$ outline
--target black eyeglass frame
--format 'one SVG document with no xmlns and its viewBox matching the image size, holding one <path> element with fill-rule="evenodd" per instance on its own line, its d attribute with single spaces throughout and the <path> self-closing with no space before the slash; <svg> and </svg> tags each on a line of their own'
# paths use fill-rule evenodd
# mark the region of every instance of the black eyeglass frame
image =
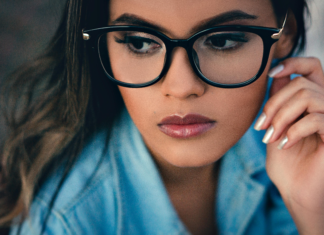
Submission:
<svg viewBox="0 0 324 235">
<path fill-rule="evenodd" d="M 278 41 L 282 33 L 285 23 L 285 21 L 281 29 L 256 26 L 234 25 L 217 26 L 200 31 L 196 33 L 187 39 L 172 39 L 160 32 L 149 28 L 139 26 L 127 25 L 122 25 L 110 26 L 83 31 L 83 39 L 88 41 L 92 49 L 97 49 L 99 59 L 107 76 L 110 80 L 118 85 L 126 87 L 135 88 L 147 87 L 154 84 L 164 77 L 169 69 L 171 62 L 171 58 L 172 52 L 175 47 L 182 47 L 186 50 L 191 66 L 198 77 L 208 84 L 216 87 L 225 88 L 237 88 L 246 86 L 257 80 L 263 73 L 267 65 L 271 48 L 274 43 Z M 223 32 L 225 31 L 237 31 L 253 33 L 260 36 L 263 42 L 263 56 L 260 68 L 256 75 L 250 79 L 244 82 L 233 84 L 223 84 L 211 81 L 211 80 L 204 76 L 194 61 L 193 54 L 193 46 L 196 40 L 206 34 L 214 32 Z M 156 36 L 164 42 L 166 48 L 166 52 L 164 66 L 160 74 L 154 79 L 146 83 L 136 84 L 125 83 L 117 80 L 107 73 L 105 67 L 102 63 L 99 50 L 99 40 L 101 36 L 109 32 L 113 32 L 114 31 L 137 31 L 150 34 Z"/>
</svg>

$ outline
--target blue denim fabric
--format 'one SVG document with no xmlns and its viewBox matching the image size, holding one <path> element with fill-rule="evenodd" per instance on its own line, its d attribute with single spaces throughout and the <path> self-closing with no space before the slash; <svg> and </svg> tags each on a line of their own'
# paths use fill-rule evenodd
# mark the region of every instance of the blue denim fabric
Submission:
<svg viewBox="0 0 324 235">
<path fill-rule="evenodd" d="M 120 118 L 114 126 L 107 151 L 104 151 L 106 134 L 104 130 L 99 133 L 86 145 L 73 169 L 68 176 L 59 193 L 47 223 L 45 234 L 74 234 L 78 235 L 87 234 L 130 234 L 134 235 L 155 234 L 181 235 L 190 234 L 181 221 L 172 205 L 155 164 L 146 148 L 139 132 L 125 110 Z M 257 132 L 251 127 L 236 145 L 228 151 L 221 161 L 220 175 L 215 208 L 217 226 L 220 234 L 229 235 L 298 234 L 296 227 L 277 190 L 268 177 L 265 170 L 265 164 L 266 148 L 261 141 L 264 132 Z M 39 234 L 51 198 L 62 174 L 60 169 L 47 181 L 35 198 L 30 211 L 29 218 L 23 222 L 21 234 Z M 17 226 L 12 226 L 11 235 L 17 234 Z"/>
</svg>

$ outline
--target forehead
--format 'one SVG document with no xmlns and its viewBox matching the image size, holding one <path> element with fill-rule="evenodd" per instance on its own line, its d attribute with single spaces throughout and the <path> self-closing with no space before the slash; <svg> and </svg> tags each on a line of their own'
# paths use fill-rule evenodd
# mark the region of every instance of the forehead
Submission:
<svg viewBox="0 0 324 235">
<path fill-rule="evenodd" d="M 186 34 L 193 27 L 207 19 L 211 18 L 223 13 L 235 10 L 239 10 L 258 17 L 256 21 L 240 21 L 239 24 L 247 24 L 271 27 L 275 27 L 276 22 L 274 16 L 271 0 L 111 0 L 109 8 L 110 23 L 123 14 L 130 14 L 135 15 L 150 22 L 151 23 L 156 24 L 168 29 L 173 33 L 178 36 Z"/>
</svg>

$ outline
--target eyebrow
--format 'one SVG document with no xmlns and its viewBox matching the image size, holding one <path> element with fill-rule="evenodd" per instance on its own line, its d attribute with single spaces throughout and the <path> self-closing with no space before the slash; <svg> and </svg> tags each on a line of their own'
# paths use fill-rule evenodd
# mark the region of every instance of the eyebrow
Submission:
<svg viewBox="0 0 324 235">
<path fill-rule="evenodd" d="M 235 10 L 227 12 L 221 14 L 202 21 L 196 26 L 191 29 L 190 33 L 194 33 L 214 26 L 226 23 L 237 20 L 254 20 L 258 18 L 257 16 L 249 14 L 240 10 Z M 112 22 L 113 25 L 119 24 L 121 23 L 126 24 L 146 27 L 163 32 L 168 32 L 168 30 L 161 26 L 157 24 L 152 23 L 138 16 L 132 14 L 126 13 L 125 13 Z"/>
</svg>

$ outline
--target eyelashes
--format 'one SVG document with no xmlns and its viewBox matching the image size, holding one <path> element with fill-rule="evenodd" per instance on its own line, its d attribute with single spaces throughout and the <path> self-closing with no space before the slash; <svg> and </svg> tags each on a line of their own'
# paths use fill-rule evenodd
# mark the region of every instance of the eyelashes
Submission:
<svg viewBox="0 0 324 235">
<path fill-rule="evenodd" d="M 163 46 L 159 43 L 152 39 L 146 37 L 136 36 L 132 36 L 124 35 L 123 39 L 121 39 L 117 37 L 115 37 L 115 42 L 116 42 L 120 44 L 124 44 L 129 50 L 132 53 L 139 55 L 151 54 L 162 48 Z"/>
<path fill-rule="evenodd" d="M 246 33 L 242 32 L 220 32 L 204 35 L 197 39 L 194 44 L 194 49 L 198 51 L 209 51 L 213 53 L 229 53 L 234 52 L 243 46 L 250 41 L 250 40 Z M 116 43 L 124 45 L 130 55 L 139 56 L 151 56 L 166 48 L 162 40 L 155 36 L 147 33 L 141 32 L 119 32 L 119 35 L 114 35 L 113 38 Z"/>
</svg>

